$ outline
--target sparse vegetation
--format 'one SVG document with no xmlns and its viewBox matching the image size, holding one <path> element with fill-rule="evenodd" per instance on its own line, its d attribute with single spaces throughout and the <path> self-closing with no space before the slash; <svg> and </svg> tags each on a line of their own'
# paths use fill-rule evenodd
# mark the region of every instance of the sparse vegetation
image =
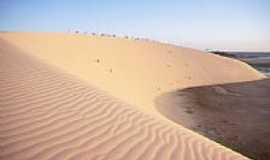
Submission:
<svg viewBox="0 0 270 160">
<path fill-rule="evenodd" d="M 103 33 L 90 32 L 84 31 L 75 30 L 74 33 L 77 34 L 91 35 L 93 36 L 108 37 L 114 38 L 119 37 L 115 34 L 111 34 Z M 142 41 L 155 42 L 159 42 L 157 41 L 151 40 L 151 39 L 136 37 L 126 35 L 122 37 L 125 39 L 126 39 L 138 41 Z M 170 53 L 171 53 L 171 51 L 167 51 Z"/>
</svg>

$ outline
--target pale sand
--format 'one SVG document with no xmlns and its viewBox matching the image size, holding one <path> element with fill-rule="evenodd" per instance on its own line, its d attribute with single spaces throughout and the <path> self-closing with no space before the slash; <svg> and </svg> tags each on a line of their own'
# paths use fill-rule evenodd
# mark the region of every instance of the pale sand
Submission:
<svg viewBox="0 0 270 160">
<path fill-rule="evenodd" d="M 168 120 L 157 111 L 154 104 L 154 99 L 164 92 L 188 87 L 212 84 L 247 81 L 262 79 L 264 76 L 242 62 L 216 56 L 203 54 L 198 51 L 164 44 L 99 37 L 94 37 L 53 33 L 0 33 L 0 95 L 1 118 L 0 125 L 1 147 L 0 159 L 149 159 L 246 159 L 246 158 Z M 114 99 L 111 95 L 119 99 Z M 128 105 L 120 101 L 125 101 Z"/>
<path fill-rule="evenodd" d="M 154 101 L 160 94 L 174 90 L 205 85 L 221 84 L 235 82 L 249 81 L 263 78 L 265 77 L 244 63 L 231 59 L 214 55 L 203 54 L 199 51 L 187 48 L 182 48 L 171 45 L 162 44 L 153 42 L 137 41 L 118 38 L 78 35 L 71 35 L 59 33 L 3 33 L 0 37 L 28 54 L 35 56 L 47 63 L 62 69 L 66 72 L 74 75 L 96 87 L 104 90 L 130 104 L 137 106 L 151 114 L 160 115 L 156 111 Z"/>
</svg>

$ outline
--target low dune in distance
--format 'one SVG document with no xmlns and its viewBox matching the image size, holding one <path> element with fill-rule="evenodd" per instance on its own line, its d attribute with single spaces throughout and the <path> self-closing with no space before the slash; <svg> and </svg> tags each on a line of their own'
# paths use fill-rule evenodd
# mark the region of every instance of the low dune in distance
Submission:
<svg viewBox="0 0 270 160">
<path fill-rule="evenodd" d="M 243 156 L 208 139 L 168 119 L 156 108 L 155 99 L 164 93 L 176 90 L 199 86 L 251 81 L 263 79 L 266 77 L 244 63 L 236 60 L 208 54 L 196 50 L 155 42 L 138 41 L 107 37 L 65 34 L 61 33 L 0 33 L 0 93 L 1 121 L 0 125 L 1 145 L 0 159 L 214 159 L 248 159 Z"/>
</svg>

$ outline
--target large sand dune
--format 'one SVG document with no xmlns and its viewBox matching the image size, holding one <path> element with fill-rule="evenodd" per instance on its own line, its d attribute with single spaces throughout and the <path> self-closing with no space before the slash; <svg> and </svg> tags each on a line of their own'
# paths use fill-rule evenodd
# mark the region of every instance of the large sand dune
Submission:
<svg viewBox="0 0 270 160">
<path fill-rule="evenodd" d="M 147 159 L 211 159 L 215 160 L 222 159 L 248 159 L 187 129 L 168 120 L 157 111 L 154 104 L 154 98 L 166 91 L 194 86 L 232 82 L 249 81 L 263 78 L 265 77 L 242 62 L 210 55 L 206 55 L 194 50 L 156 43 L 119 39 L 50 33 L 0 33 L 0 50 L 0 129 L 1 143 L 0 159 Z"/>
<path fill-rule="evenodd" d="M 178 89 L 197 86 L 218 84 L 256 80 L 265 77 L 253 69 L 246 64 L 232 59 L 211 55 L 203 54 L 199 51 L 191 49 L 153 42 L 137 41 L 118 38 L 114 38 L 95 36 L 75 35 L 71 35 L 59 33 L 5 33 L 0 36 L 10 43 L 26 53 L 37 57 L 45 62 L 53 65 L 84 80 L 97 87 L 104 90 L 128 103 L 136 105 L 151 114 L 160 115 L 156 111 L 154 101 L 156 97 L 163 93 Z"/>
</svg>

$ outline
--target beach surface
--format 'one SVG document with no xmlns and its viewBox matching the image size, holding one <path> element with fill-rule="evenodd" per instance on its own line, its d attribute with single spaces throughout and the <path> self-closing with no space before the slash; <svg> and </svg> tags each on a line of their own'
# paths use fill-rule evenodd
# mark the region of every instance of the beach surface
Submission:
<svg viewBox="0 0 270 160">
<path fill-rule="evenodd" d="M 0 126 L 1 146 L 0 159 L 148 159 L 247 159 L 247 158 L 185 127 L 164 114 L 166 112 L 172 112 L 171 107 L 164 108 L 161 112 L 157 104 L 157 98 L 166 93 L 200 86 L 248 82 L 262 80 L 266 77 L 243 62 L 215 55 L 206 54 L 197 50 L 149 41 L 85 35 L 57 33 L 0 33 L 0 119 Z M 190 124 L 195 123 L 188 117 L 182 117 Z M 220 92 L 224 91 L 221 86 Z"/>
</svg>

